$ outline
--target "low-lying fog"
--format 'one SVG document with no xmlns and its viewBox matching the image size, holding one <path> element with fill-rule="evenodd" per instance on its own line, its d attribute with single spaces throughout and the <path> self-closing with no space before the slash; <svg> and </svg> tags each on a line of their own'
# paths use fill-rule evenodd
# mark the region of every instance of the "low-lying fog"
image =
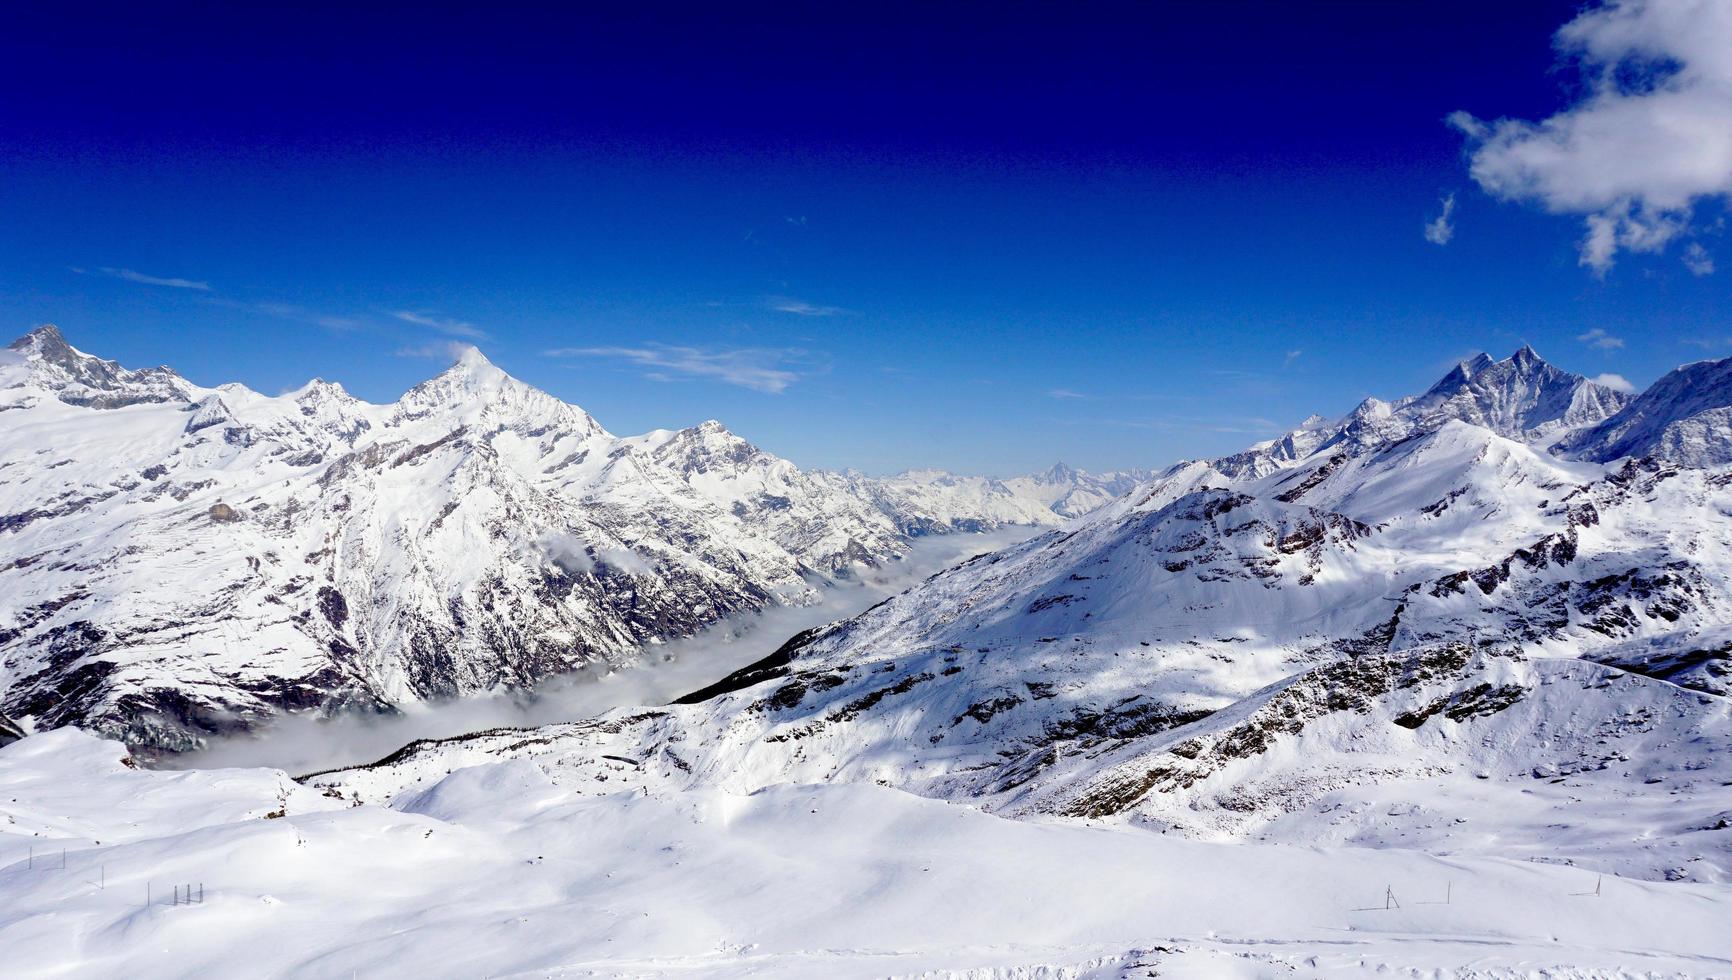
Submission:
<svg viewBox="0 0 1732 980">
<path fill-rule="evenodd" d="M 835 585 L 817 606 L 775 609 L 722 623 L 693 638 L 645 647 L 639 666 L 611 672 L 587 669 L 547 681 L 534 692 L 476 696 L 433 704 L 407 705 L 399 715 L 350 714 L 331 718 L 291 715 L 254 735 L 212 740 L 204 750 L 162 760 L 162 766 L 177 768 L 268 766 L 299 774 L 371 762 L 416 739 L 449 737 L 494 727 L 539 725 L 590 718 L 620 706 L 665 704 L 768 655 L 796 632 L 858 613 L 942 569 L 979 554 L 1007 547 L 1038 533 L 1036 528 L 1013 528 L 982 534 L 956 534 L 920 539 L 904 561 L 882 569 L 862 569 L 858 583 Z"/>
</svg>

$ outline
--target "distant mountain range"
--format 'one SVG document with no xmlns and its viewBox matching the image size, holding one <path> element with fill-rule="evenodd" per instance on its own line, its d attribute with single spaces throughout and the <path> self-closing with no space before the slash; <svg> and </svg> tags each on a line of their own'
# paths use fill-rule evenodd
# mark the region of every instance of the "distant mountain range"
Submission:
<svg viewBox="0 0 1732 980">
<path fill-rule="evenodd" d="M 957 566 L 854 618 L 794 636 L 779 652 L 668 707 L 616 713 L 593 722 L 416 744 L 384 763 L 314 780 L 377 800 L 459 766 L 529 754 L 559 783 L 603 793 L 634 784 L 711 785 L 746 793 L 781 782 L 871 781 L 1015 815 L 1119 821 L 1203 837 L 1398 844 L 1443 852 L 1479 848 L 1654 878 L 1732 880 L 1732 465 L 1732 360 L 1685 365 L 1633 398 L 1551 366 L 1526 346 L 1508 358 L 1464 361 L 1425 393 L 1389 403 L 1370 399 L 1340 420 L 1311 419 L 1291 433 L 1225 458 L 1184 462 L 1074 523 Z"/>
<path fill-rule="evenodd" d="M 147 747 L 184 750 L 207 734 L 244 729 L 285 710 L 384 710 L 413 701 L 523 686 L 589 663 L 630 661 L 642 645 L 693 634 L 727 617 L 780 604 L 808 604 L 857 567 L 898 562 L 916 536 L 1060 523 L 1128 491 L 1149 474 L 1091 475 L 1066 468 L 1006 481 L 926 471 L 887 479 L 799 468 L 744 441 L 719 423 L 615 437 L 582 410 L 509 377 L 471 348 L 450 369 L 387 405 L 369 404 L 322 380 L 273 398 L 235 384 L 200 388 L 166 367 L 132 370 L 76 350 L 50 325 L 15 341 L 0 360 L 0 713 L 36 729 L 74 723 Z"/>
</svg>

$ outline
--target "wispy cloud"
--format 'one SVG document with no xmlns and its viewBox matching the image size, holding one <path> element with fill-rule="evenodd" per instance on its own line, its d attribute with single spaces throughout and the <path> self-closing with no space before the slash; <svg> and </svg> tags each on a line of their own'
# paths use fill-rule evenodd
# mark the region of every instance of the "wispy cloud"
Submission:
<svg viewBox="0 0 1732 980">
<path fill-rule="evenodd" d="M 1732 336 L 1712 338 L 1685 338 L 1681 342 L 1686 345 L 1712 351 L 1732 347 Z"/>
<path fill-rule="evenodd" d="M 399 348 L 393 352 L 396 357 L 425 358 L 455 361 L 473 346 L 457 340 L 448 340 L 419 345 L 409 345 Z"/>
<path fill-rule="evenodd" d="M 1593 382 L 1620 392 L 1628 394 L 1635 392 L 1635 386 L 1624 376 L 1614 373 L 1603 373 L 1591 379 Z"/>
<path fill-rule="evenodd" d="M 1281 368 L 1285 369 L 1297 360 L 1304 353 L 1302 349 L 1293 349 L 1286 352 Z"/>
<path fill-rule="evenodd" d="M 1259 417 L 1229 417 L 1211 418 L 1168 416 L 1147 418 L 1107 418 L 1087 420 L 1087 424 L 1096 424 L 1120 428 L 1167 431 L 1195 431 L 1271 437 L 1285 431 L 1280 423 Z"/>
<path fill-rule="evenodd" d="M 797 298 L 782 296 L 771 296 L 766 298 L 766 306 L 772 310 L 795 315 L 813 317 L 827 317 L 843 315 L 852 315 L 853 311 L 840 307 L 813 304 Z"/>
<path fill-rule="evenodd" d="M 1087 394 L 1064 388 L 1055 388 L 1048 391 L 1049 397 L 1062 400 L 1083 400 L 1091 397 Z"/>
<path fill-rule="evenodd" d="M 645 369 L 644 376 L 650 380 L 669 381 L 678 378 L 706 379 L 772 394 L 780 394 L 803 376 L 811 360 L 809 353 L 797 348 L 707 348 L 649 343 L 639 347 L 601 347 L 559 348 L 544 352 L 546 356 L 566 358 L 575 357 L 610 359 L 624 362 Z"/>
<path fill-rule="evenodd" d="M 1624 339 L 1608 334 L 1603 328 L 1593 328 L 1582 334 L 1576 336 L 1576 340 L 1596 349 L 1603 350 L 1622 349 L 1625 345 Z"/>
<path fill-rule="evenodd" d="M 489 335 L 483 330 L 471 323 L 421 312 L 404 310 L 392 312 L 395 318 L 408 323 L 429 328 L 449 336 L 475 340 L 489 339 Z"/>
<path fill-rule="evenodd" d="M 243 301 L 220 297 L 209 297 L 203 301 L 214 306 L 265 316 L 323 327 L 328 329 L 343 331 L 355 329 L 361 326 L 360 321 L 351 317 L 326 314 L 293 304 L 268 301 Z"/>
<path fill-rule="evenodd" d="M 125 268 L 101 267 L 94 273 L 139 284 L 200 291 L 210 291 L 211 287 L 208 282 L 176 277 L 166 277 L 152 275 Z M 71 267 L 71 271 L 85 275 L 93 274 L 88 270 L 78 267 Z"/>
<path fill-rule="evenodd" d="M 1714 259 L 1699 242 L 1692 242 L 1684 250 L 1682 260 L 1686 268 L 1694 275 L 1701 277 L 1713 274 L 1716 269 Z"/>
<path fill-rule="evenodd" d="M 1452 220 L 1452 215 L 1456 205 L 1456 198 L 1453 192 L 1440 199 L 1441 211 L 1437 217 L 1424 225 L 1424 240 L 1437 245 L 1446 245 L 1452 240 L 1455 230 Z"/>
</svg>

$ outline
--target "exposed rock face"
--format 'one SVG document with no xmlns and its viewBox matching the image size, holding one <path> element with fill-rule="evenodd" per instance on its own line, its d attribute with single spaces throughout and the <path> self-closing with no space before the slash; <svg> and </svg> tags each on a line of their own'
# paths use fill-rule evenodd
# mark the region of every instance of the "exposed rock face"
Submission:
<svg viewBox="0 0 1732 980">
<path fill-rule="evenodd" d="M 275 398 L 235 385 L 201 389 L 165 368 L 132 371 L 76 350 L 47 326 L 13 343 L 0 371 L 0 707 L 40 728 L 75 723 L 157 749 L 190 748 L 205 734 L 245 728 L 284 710 L 389 710 L 418 700 L 523 686 L 587 663 L 628 661 L 644 643 L 689 635 L 735 613 L 809 601 L 857 565 L 894 563 L 909 549 L 909 535 L 1063 520 L 1043 501 L 1019 496 L 997 481 L 961 481 L 936 493 L 928 483 L 799 470 L 712 422 L 681 430 L 617 438 L 580 409 L 509 377 L 475 351 L 390 405 L 366 404 L 324 380 Z"/>
</svg>

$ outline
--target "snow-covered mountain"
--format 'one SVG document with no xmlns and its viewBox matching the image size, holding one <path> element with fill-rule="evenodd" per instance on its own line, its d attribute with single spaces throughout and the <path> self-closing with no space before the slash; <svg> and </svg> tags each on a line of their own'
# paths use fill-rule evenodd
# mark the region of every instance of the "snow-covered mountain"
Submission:
<svg viewBox="0 0 1732 980">
<path fill-rule="evenodd" d="M 779 604 L 806 604 L 857 566 L 897 562 L 915 535 L 1058 522 L 1117 483 L 1076 475 L 1032 482 L 1026 495 L 1005 482 L 947 477 L 886 479 L 804 470 L 757 448 L 716 423 L 618 438 L 581 410 L 507 376 L 472 348 L 448 370 L 387 405 L 366 404 L 324 380 L 274 398 L 235 384 L 200 388 L 165 367 L 133 371 L 76 350 L 51 326 L 17 340 L 0 363 L 0 709 L 31 728 L 75 723 L 143 745 L 184 749 L 205 733 L 243 728 L 284 709 L 386 709 L 407 702 L 529 684 L 583 664 L 629 660 L 643 644 L 689 635 L 726 617 Z"/>
<path fill-rule="evenodd" d="M 1434 431 L 1451 421 L 1472 424 L 1513 440 L 1539 446 L 1614 415 L 1630 400 L 1625 394 L 1549 364 L 1526 344 L 1507 359 L 1497 362 L 1484 353 L 1459 363 L 1425 393 L 1388 402 L 1368 397 L 1344 418 L 1332 421 L 1315 414 L 1287 435 L 1207 464 L 1231 479 L 1263 476 L 1325 451 L 1337 450 L 1350 454 Z"/>
<path fill-rule="evenodd" d="M 1728 403 L 1723 373 L 1697 369 L 1634 400 L 1554 368 L 1525 347 L 1506 361 L 1466 361 L 1425 394 L 1391 403 L 1367 402 L 1338 422 L 1312 420 L 1289 436 L 1227 459 L 1183 464 L 1077 523 L 958 566 L 855 618 L 797 636 L 776 654 L 666 708 L 614 714 L 596 722 L 414 745 L 382 765 L 321 778 L 342 790 L 380 799 L 453 767 L 529 753 L 557 780 L 600 791 L 626 784 L 714 785 L 745 792 L 782 782 L 870 781 L 1008 813 L 1126 821 L 1197 835 L 1340 843 L 1398 842 L 1440 850 L 1484 848 L 1647 876 L 1732 881 L 1732 482 L 1732 469 L 1646 456 L 1611 459 L 1594 434 L 1635 416 L 1662 432 L 1680 418 L 1707 429 L 1703 405 Z"/>
<path fill-rule="evenodd" d="M 1595 426 L 1572 433 L 1559 447 L 1562 452 L 1590 459 L 1612 460 L 1628 456 L 1650 456 L 1691 467 L 1710 467 L 1732 462 L 1732 359 L 1689 363 L 1667 374 L 1618 412 Z"/>
</svg>

